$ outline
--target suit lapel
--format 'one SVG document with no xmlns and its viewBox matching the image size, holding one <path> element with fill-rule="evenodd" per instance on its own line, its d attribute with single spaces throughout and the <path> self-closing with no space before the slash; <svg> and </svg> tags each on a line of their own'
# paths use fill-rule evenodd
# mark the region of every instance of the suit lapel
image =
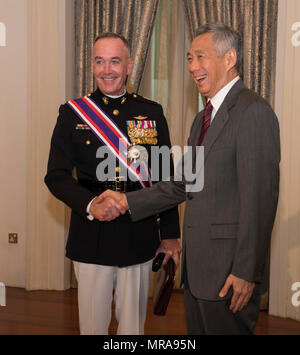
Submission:
<svg viewBox="0 0 300 355">
<path fill-rule="evenodd" d="M 227 107 L 224 102 L 223 103 L 219 109 L 212 123 L 207 132 L 203 141 L 204 149 L 204 157 L 206 161 L 206 159 L 214 143 L 226 124 L 229 118 L 228 110 Z"/>
<path fill-rule="evenodd" d="M 229 119 L 229 112 L 231 108 L 235 105 L 237 98 L 240 92 L 244 87 L 243 81 L 239 80 L 232 88 L 227 95 L 224 100 L 213 120 L 213 121 L 206 134 L 202 144 L 205 146 L 204 153 L 204 160 L 206 160 L 209 153 L 213 145 L 224 128 Z M 202 124 L 203 117 L 202 118 L 201 122 Z M 203 116 L 203 112 L 202 115 Z"/>
</svg>

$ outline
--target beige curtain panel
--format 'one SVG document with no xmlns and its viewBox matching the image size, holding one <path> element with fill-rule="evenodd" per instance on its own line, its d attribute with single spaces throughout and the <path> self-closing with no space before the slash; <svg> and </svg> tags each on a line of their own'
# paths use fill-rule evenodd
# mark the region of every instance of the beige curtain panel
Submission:
<svg viewBox="0 0 300 355">
<path fill-rule="evenodd" d="M 222 22 L 232 27 L 240 33 L 243 39 L 244 46 L 243 79 L 246 86 L 259 94 L 263 97 L 272 105 L 274 104 L 275 70 L 277 27 L 278 0 L 183 0 L 191 38 L 193 38 L 196 31 L 199 26 L 208 22 Z"/>
<path fill-rule="evenodd" d="M 101 32 L 116 32 L 128 39 L 131 46 L 131 50 L 134 60 L 133 70 L 128 80 L 128 91 L 137 92 L 139 88 L 147 55 L 157 8 L 158 0 L 75 0 L 75 31 L 76 89 L 75 97 L 79 97 L 95 90 L 95 84 L 91 70 L 92 54 L 92 49 L 94 40 Z"/>
</svg>

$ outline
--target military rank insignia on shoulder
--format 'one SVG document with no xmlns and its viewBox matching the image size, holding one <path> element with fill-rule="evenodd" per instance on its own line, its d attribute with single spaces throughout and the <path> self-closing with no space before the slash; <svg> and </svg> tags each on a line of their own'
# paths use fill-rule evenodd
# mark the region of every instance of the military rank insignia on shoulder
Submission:
<svg viewBox="0 0 300 355">
<path fill-rule="evenodd" d="M 156 145 L 157 143 L 157 134 L 158 136 L 156 125 L 156 121 L 144 120 L 138 120 L 136 121 L 127 121 L 127 130 L 128 136 L 131 142 L 131 143 L 140 144 L 145 144 Z"/>
</svg>

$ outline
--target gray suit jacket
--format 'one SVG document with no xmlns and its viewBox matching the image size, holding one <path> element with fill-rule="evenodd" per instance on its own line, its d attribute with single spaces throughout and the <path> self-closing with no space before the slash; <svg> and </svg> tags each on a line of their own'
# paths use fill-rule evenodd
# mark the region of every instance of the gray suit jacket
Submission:
<svg viewBox="0 0 300 355">
<path fill-rule="evenodd" d="M 139 220 L 155 213 L 163 211 L 186 200 L 186 205 L 183 230 L 183 282 L 187 281 L 191 292 L 196 298 L 210 300 L 220 299 L 218 295 L 229 274 L 257 283 L 256 291 L 264 291 L 261 285 L 264 278 L 266 256 L 270 245 L 270 239 L 277 207 L 279 183 L 280 142 L 278 121 L 273 111 L 267 102 L 253 92 L 245 88 L 241 79 L 231 89 L 217 113 L 203 141 L 204 149 L 204 188 L 199 192 L 186 193 L 185 182 L 168 181 L 157 183 L 151 188 L 127 194 L 133 221 Z M 203 111 L 196 116 L 191 129 L 188 145 L 196 146 L 199 138 L 203 116 Z"/>
</svg>

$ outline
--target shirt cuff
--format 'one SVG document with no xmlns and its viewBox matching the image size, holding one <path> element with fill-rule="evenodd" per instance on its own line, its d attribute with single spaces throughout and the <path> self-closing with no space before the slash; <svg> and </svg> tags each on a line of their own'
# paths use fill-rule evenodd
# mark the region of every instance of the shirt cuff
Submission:
<svg viewBox="0 0 300 355">
<path fill-rule="evenodd" d="M 86 209 L 86 213 L 88 214 L 87 216 L 87 220 L 88 219 L 91 221 L 95 220 L 94 219 L 94 218 L 90 213 L 90 208 L 92 203 L 96 197 L 92 199 L 89 203 Z"/>
</svg>

